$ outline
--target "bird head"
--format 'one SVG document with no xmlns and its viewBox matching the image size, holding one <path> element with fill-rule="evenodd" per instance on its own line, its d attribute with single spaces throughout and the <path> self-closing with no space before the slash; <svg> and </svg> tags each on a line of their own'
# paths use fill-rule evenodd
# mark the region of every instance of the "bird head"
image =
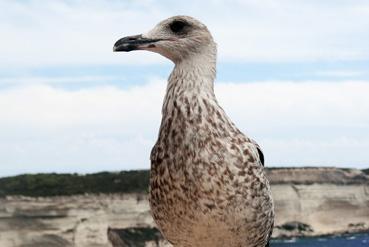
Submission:
<svg viewBox="0 0 369 247">
<path fill-rule="evenodd" d="M 177 63 L 187 58 L 193 54 L 201 53 L 207 47 L 213 48 L 215 54 L 216 46 L 211 35 L 206 26 L 194 18 L 187 16 L 174 16 L 162 21 L 153 28 L 153 29 L 146 33 L 122 38 L 117 41 L 114 45 L 113 51 L 118 52 L 123 51 L 128 52 L 134 50 L 146 50 L 158 53 L 171 60 L 175 63 Z"/>
</svg>

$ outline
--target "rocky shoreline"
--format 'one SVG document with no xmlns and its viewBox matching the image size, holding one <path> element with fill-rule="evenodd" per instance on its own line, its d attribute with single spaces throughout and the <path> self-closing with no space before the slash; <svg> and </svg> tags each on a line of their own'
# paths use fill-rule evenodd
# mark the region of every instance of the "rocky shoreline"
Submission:
<svg viewBox="0 0 369 247">
<path fill-rule="evenodd" d="M 158 229 L 153 227 L 131 227 L 133 228 L 117 229 L 108 229 L 108 238 L 111 244 L 115 247 L 123 247 L 130 246 L 134 247 L 143 246 L 141 247 L 148 246 L 167 247 L 171 246 L 168 242 L 164 240 Z M 369 228 L 364 229 L 356 230 L 351 230 L 343 232 L 338 232 L 327 234 L 313 235 L 305 234 L 301 232 L 295 232 L 291 234 L 285 235 L 281 235 L 277 237 L 273 237 L 272 241 L 291 240 L 298 238 L 324 238 L 346 236 L 350 236 L 360 234 L 369 234 Z M 304 224 L 300 223 L 294 222 L 298 224 Z"/>
<path fill-rule="evenodd" d="M 45 197 L 5 196 L 0 199 L 0 246 L 8 247 L 71 246 L 81 247 L 94 246 L 98 247 L 111 246 L 111 242 L 115 242 L 114 246 L 169 246 L 160 236 L 155 229 L 155 225 L 150 214 L 146 193 L 115 193 L 113 194 L 88 194 L 82 195 Z M 267 170 L 267 175 L 270 179 L 276 208 L 276 215 L 275 228 L 273 234 L 274 238 L 309 237 L 364 232 L 369 232 L 369 176 L 360 170 L 350 169 L 324 168 L 280 168 Z"/>
</svg>

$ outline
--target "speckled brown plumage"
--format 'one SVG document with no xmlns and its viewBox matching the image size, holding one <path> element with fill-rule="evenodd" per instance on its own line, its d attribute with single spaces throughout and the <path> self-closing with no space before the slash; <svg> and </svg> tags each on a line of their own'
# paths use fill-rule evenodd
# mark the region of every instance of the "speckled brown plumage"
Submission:
<svg viewBox="0 0 369 247">
<path fill-rule="evenodd" d="M 159 40 L 146 45 L 138 45 L 137 49 L 145 49 L 157 52 L 169 58 L 176 64 L 169 78 L 162 111 L 162 119 L 158 139 L 151 152 L 150 201 L 151 211 L 156 223 L 163 234 L 175 247 L 262 247 L 267 245 L 273 225 L 274 214 L 272 198 L 268 181 L 264 174 L 262 153 L 256 143 L 242 133 L 234 124 L 219 105 L 214 94 L 213 85 L 216 63 L 216 45 L 206 27 L 195 19 L 185 16 L 175 16 L 160 23 L 142 38 Z M 177 22 L 175 27 L 170 26 Z"/>
</svg>

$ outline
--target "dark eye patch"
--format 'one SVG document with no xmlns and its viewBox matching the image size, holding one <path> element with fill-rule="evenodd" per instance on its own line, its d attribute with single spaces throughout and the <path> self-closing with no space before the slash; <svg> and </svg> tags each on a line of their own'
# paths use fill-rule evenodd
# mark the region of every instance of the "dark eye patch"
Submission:
<svg viewBox="0 0 369 247">
<path fill-rule="evenodd" d="M 169 26 L 172 32 L 174 33 L 178 33 L 182 32 L 185 28 L 186 27 L 190 25 L 186 22 L 180 20 L 176 20 L 172 22 Z"/>
</svg>

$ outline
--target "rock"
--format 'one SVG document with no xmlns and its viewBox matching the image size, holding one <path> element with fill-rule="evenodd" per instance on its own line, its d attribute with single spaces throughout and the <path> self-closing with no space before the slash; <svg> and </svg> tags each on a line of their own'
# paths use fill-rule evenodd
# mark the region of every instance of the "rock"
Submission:
<svg viewBox="0 0 369 247">
<path fill-rule="evenodd" d="M 107 230 L 109 226 L 113 228 L 123 228 L 139 226 L 146 227 L 150 227 L 155 226 L 149 211 L 149 207 L 146 195 L 128 194 L 102 195 L 89 195 L 54 197 L 41 197 L 35 198 L 19 196 L 15 196 L 0 198 L 0 246 L 13 247 L 25 246 L 30 247 L 48 246 L 103 247 L 111 246 L 108 241 Z"/>
<path fill-rule="evenodd" d="M 108 238 L 113 247 L 149 247 L 147 246 L 154 247 L 161 247 L 170 246 L 167 241 L 164 240 L 159 230 L 153 227 L 131 227 L 133 228 L 118 229 L 114 229 L 108 228 Z"/>
<path fill-rule="evenodd" d="M 266 174 L 272 184 L 289 184 L 300 185 L 323 184 L 348 185 L 356 185 L 369 184 L 369 176 L 361 170 L 355 169 L 348 169 L 328 167 L 310 167 L 296 168 L 290 167 L 292 168 L 270 168 L 266 170 Z"/>
<path fill-rule="evenodd" d="M 295 221 L 291 221 L 293 222 L 287 222 L 281 225 L 279 225 L 275 226 L 275 228 L 276 234 L 280 237 L 293 237 L 308 236 L 312 234 L 314 232 L 311 226 L 307 224 L 305 224 L 301 222 Z"/>
<path fill-rule="evenodd" d="M 348 232 L 354 232 L 367 231 L 365 230 L 369 229 L 367 224 L 363 222 L 358 222 L 360 223 L 352 223 L 348 224 Z"/>
</svg>

